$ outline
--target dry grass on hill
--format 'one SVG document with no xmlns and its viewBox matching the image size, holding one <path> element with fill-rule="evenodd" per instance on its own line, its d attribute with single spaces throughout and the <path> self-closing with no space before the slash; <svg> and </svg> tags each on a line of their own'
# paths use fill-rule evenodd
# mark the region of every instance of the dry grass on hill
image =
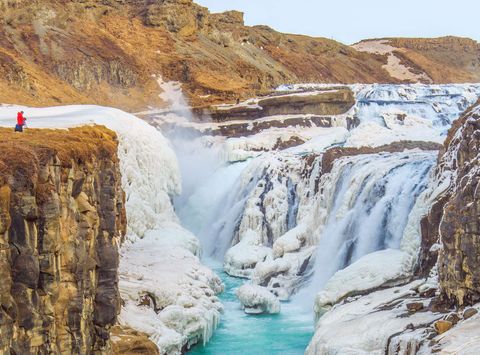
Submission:
<svg viewBox="0 0 480 355">
<path fill-rule="evenodd" d="M 57 129 L 27 129 L 22 133 L 14 132 L 13 128 L 0 128 L 0 185 L 4 184 L 10 176 L 18 176 L 31 177 L 37 174 L 40 164 L 44 163 L 55 154 L 63 167 L 70 167 L 74 161 L 81 164 L 89 162 L 94 158 L 104 158 L 116 160 L 117 140 L 115 133 L 103 126 L 84 126 L 67 130 Z"/>
</svg>

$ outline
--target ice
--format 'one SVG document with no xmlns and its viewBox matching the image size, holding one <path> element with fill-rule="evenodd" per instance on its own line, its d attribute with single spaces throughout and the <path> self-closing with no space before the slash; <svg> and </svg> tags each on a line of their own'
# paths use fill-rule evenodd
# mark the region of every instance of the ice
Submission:
<svg viewBox="0 0 480 355">
<path fill-rule="evenodd" d="M 165 228 L 148 232 L 144 238 L 123 247 L 121 251 L 120 274 L 120 291 L 125 304 L 120 315 L 120 322 L 150 335 L 162 351 L 179 355 L 184 345 L 209 340 L 220 316 L 222 305 L 215 295 L 223 290 L 221 280 L 209 269 L 201 265 L 199 259 L 191 252 L 199 249 L 196 238 L 176 225 L 170 225 Z M 145 296 L 151 300 L 143 307 Z M 137 316 L 140 311 L 143 317 Z"/>
<path fill-rule="evenodd" d="M 415 281 L 404 286 L 391 288 L 371 293 L 364 296 L 349 300 L 342 304 L 335 306 L 320 318 L 314 335 L 305 353 L 307 355 L 329 354 L 376 355 L 384 354 L 391 335 L 425 324 L 429 324 L 440 317 L 436 314 L 428 311 L 410 314 L 405 307 L 407 300 L 411 302 L 419 299 L 416 291 L 423 281 Z"/>
<path fill-rule="evenodd" d="M 148 333 L 161 349 L 171 354 L 180 354 L 183 346 L 199 341 L 206 341 L 211 335 L 218 319 L 222 307 L 215 295 L 223 290 L 221 281 L 212 271 L 201 265 L 199 258 L 200 246 L 196 237 L 181 226 L 171 204 L 171 198 L 182 191 L 178 162 L 170 144 L 158 130 L 132 115 L 113 108 L 94 106 L 65 106 L 63 107 L 35 108 L 21 107 L 25 112 L 29 128 L 60 128 L 96 124 L 104 125 L 116 132 L 119 140 L 118 152 L 122 177 L 122 187 L 126 194 L 127 226 L 126 241 L 121 250 L 119 287 L 125 304 L 120 315 L 120 322 Z M 0 125 L 13 127 L 19 106 L 0 107 Z M 147 295 L 151 300 L 148 306 L 138 306 Z"/>
<path fill-rule="evenodd" d="M 324 188 L 311 211 L 312 215 L 311 219 L 317 228 L 311 227 L 318 240 L 312 279 L 308 287 L 303 289 L 298 297 L 303 300 L 309 300 L 309 296 L 321 290 L 335 273 L 372 252 L 385 249 L 399 249 L 408 218 L 418 196 L 426 187 L 429 177 L 429 172 L 434 163 L 435 153 L 404 152 L 404 153 L 364 155 L 340 159 L 335 162 L 330 174 L 322 176 L 319 184 Z M 352 277 L 358 270 L 353 267 L 342 272 L 338 277 Z M 399 268 L 404 272 L 403 259 L 398 253 Z M 367 260 L 381 264 L 383 260 L 376 260 L 374 256 Z M 349 286 L 345 285 L 346 293 L 354 291 L 353 287 L 349 291 Z M 349 270 L 355 270 L 353 275 L 348 276 Z M 398 269 L 391 272 L 395 275 L 399 273 Z M 379 279 L 368 281 L 375 283 L 383 277 Z M 361 262 L 357 267 L 363 267 Z"/>
<path fill-rule="evenodd" d="M 262 245 L 259 236 L 255 231 L 247 230 L 242 235 L 242 239 L 234 246 L 227 251 L 224 258 L 224 268 L 227 273 L 233 276 L 239 277 L 250 278 L 256 264 L 266 259 L 271 256 L 271 249 Z"/>
<path fill-rule="evenodd" d="M 252 314 L 269 313 L 271 314 L 280 312 L 280 302 L 275 295 L 272 294 L 267 288 L 256 285 L 246 284 L 237 289 L 236 294 L 241 304 L 244 309 L 245 313 Z"/>
<path fill-rule="evenodd" d="M 392 286 L 396 283 L 403 283 L 410 276 L 411 268 L 407 254 L 401 250 L 387 249 L 365 255 L 354 263 L 343 269 L 336 272 L 328 281 L 322 291 L 317 294 L 315 302 L 315 311 L 317 319 L 334 305 L 346 297 L 371 291 L 381 287 Z"/>
</svg>

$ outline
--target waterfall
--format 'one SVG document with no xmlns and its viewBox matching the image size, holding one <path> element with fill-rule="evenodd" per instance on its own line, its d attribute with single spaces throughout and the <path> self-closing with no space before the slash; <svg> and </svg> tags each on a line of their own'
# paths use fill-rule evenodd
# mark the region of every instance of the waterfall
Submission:
<svg viewBox="0 0 480 355">
<path fill-rule="evenodd" d="M 249 161 L 230 164 L 225 163 L 217 168 L 205 181 L 198 186 L 178 208 L 178 214 L 185 226 L 199 237 L 202 245 L 202 253 L 204 257 L 216 259 L 221 261 L 226 251 L 229 247 L 243 211 L 246 200 L 255 183 L 254 178 L 246 182 L 241 179 L 241 174 L 249 164 Z"/>
<path fill-rule="evenodd" d="M 324 216 L 324 225 L 320 224 L 318 229 L 319 239 L 315 260 L 312 270 L 313 275 L 308 286 L 302 293 L 312 295 L 319 291 L 336 271 L 344 268 L 367 254 L 383 249 L 399 249 L 408 218 L 418 196 L 427 186 L 429 179 L 429 173 L 435 162 L 436 155 L 432 152 L 411 152 L 407 153 L 387 153 L 344 158 L 336 161 L 331 173 L 323 177 L 320 183 L 323 187 L 323 192 L 318 199 L 319 209 Z"/>
</svg>

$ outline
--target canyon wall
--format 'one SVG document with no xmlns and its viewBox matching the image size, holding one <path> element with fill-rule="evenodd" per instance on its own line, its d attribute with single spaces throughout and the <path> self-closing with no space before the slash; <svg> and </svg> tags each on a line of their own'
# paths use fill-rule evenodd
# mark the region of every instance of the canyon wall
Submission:
<svg viewBox="0 0 480 355">
<path fill-rule="evenodd" d="M 480 198 L 478 190 L 480 171 L 479 158 L 478 154 L 480 147 L 480 113 L 478 105 L 465 114 L 450 131 L 445 150 L 440 162 L 442 169 L 451 169 L 454 173 L 450 187 L 447 193 L 448 199 L 444 205 L 442 217 L 439 222 L 439 232 L 441 247 L 439 254 L 438 265 L 439 279 L 443 297 L 458 306 L 471 305 L 480 302 L 480 225 L 479 218 Z"/>
<path fill-rule="evenodd" d="M 118 248 L 126 229 L 126 218 L 117 151 L 116 134 L 104 128 L 96 126 L 57 131 L 49 130 L 31 130 L 22 134 L 15 134 L 9 129 L 0 129 L 2 140 L 0 144 L 0 274 L 2 281 L 0 288 L 0 353 L 105 353 L 110 351 L 110 327 L 114 325 L 120 308 L 118 285 Z"/>
</svg>

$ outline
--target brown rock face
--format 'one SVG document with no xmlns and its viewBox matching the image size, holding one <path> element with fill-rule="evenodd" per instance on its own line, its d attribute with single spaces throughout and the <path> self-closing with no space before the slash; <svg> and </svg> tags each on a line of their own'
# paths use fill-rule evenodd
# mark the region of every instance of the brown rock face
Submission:
<svg viewBox="0 0 480 355">
<path fill-rule="evenodd" d="M 47 0 L 39 1 L 17 0 L 1 0 L 0 5 L 0 102 L 34 105 L 49 105 L 61 103 L 94 103 L 118 107 L 128 110 L 140 111 L 148 106 L 162 106 L 158 85 L 153 75 L 181 82 L 193 105 L 209 104 L 264 93 L 281 84 L 299 82 L 344 83 L 397 83 L 402 81 L 392 76 L 383 68 L 388 59 L 386 55 L 363 52 L 329 39 L 279 33 L 265 26 L 248 27 L 243 24 L 243 14 L 237 11 L 215 14 L 189 0 L 72 0 Z M 433 78 L 433 82 L 475 82 L 480 79 L 479 46 L 474 40 L 467 43 L 459 39 L 449 38 L 437 41 L 419 40 L 391 40 L 391 45 L 402 50 L 403 60 L 417 71 Z"/>
<path fill-rule="evenodd" d="M 113 328 L 111 333 L 112 337 L 112 350 L 113 354 L 118 355 L 130 355 L 135 354 L 142 355 L 140 354 L 149 355 L 158 355 L 159 351 L 156 345 L 149 339 L 147 335 L 127 327 L 122 327 L 117 325 Z"/>
<path fill-rule="evenodd" d="M 213 107 L 203 112 L 198 112 L 199 116 L 206 115 L 219 122 L 234 120 L 249 120 L 278 115 L 337 115 L 345 113 L 355 104 L 355 99 L 351 90 L 347 87 L 344 88 L 328 90 L 324 92 L 308 94 L 308 92 L 299 94 L 271 96 L 259 99 L 257 105 L 251 106 Z"/>
<path fill-rule="evenodd" d="M 480 128 L 480 116 L 474 111 L 462 118 L 460 127 L 457 131 L 449 133 L 455 137 L 449 142 L 444 158 L 450 161 L 456 171 L 456 176 L 451 188 L 448 201 L 445 205 L 443 215 L 439 229 L 443 249 L 440 254 L 439 261 L 439 275 L 443 293 L 449 299 L 460 305 L 476 303 L 480 300 L 480 222 L 478 218 L 480 209 L 480 196 L 478 191 L 480 170 L 480 162 L 478 158 L 478 152 L 480 148 L 480 137 L 478 129 Z"/>
<path fill-rule="evenodd" d="M 480 149 L 480 116 L 478 112 L 480 101 L 467 111 L 464 115 L 453 124 L 440 155 L 436 173 L 439 177 L 451 175 L 450 187 L 434 203 L 428 215 L 424 217 L 421 223 L 422 231 L 422 244 L 417 271 L 421 275 L 426 275 L 437 262 L 441 293 L 441 297 L 448 304 L 458 306 L 464 306 L 480 301 L 480 223 L 479 217 L 480 199 L 478 190 L 480 170 L 480 162 L 477 157 Z M 434 243 L 439 243 L 441 248 L 431 248 Z"/>
<path fill-rule="evenodd" d="M 71 354 L 105 353 L 110 350 L 109 329 L 115 322 L 119 309 L 118 276 L 118 247 L 126 227 L 124 200 L 116 151 L 116 136 L 105 128 L 91 127 L 59 131 L 49 130 L 30 130 L 23 134 L 14 134 L 11 130 L 1 129 L 0 160 L 0 274 L 2 281 L 0 287 L 0 354 L 54 353 Z"/>
</svg>

